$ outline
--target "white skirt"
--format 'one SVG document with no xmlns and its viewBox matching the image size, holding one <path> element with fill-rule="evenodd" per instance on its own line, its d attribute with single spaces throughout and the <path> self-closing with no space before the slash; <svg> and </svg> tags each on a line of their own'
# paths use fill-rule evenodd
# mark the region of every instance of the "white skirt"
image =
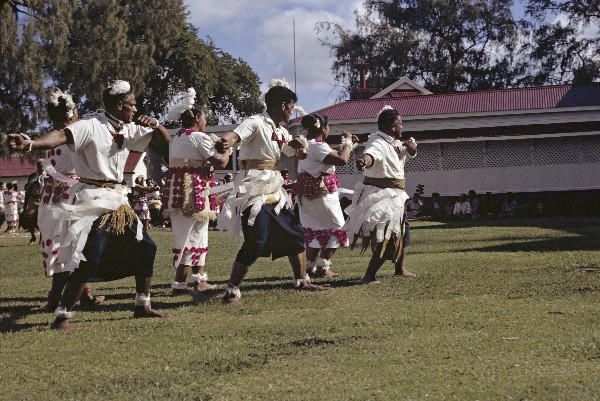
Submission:
<svg viewBox="0 0 600 401">
<path fill-rule="evenodd" d="M 355 187 L 352 204 L 346 208 L 346 212 L 349 216 L 344 228 L 349 234 L 364 237 L 369 237 L 374 231 L 377 243 L 381 243 L 386 239 L 390 239 L 392 234 L 403 235 L 402 226 L 405 202 L 410 198 L 403 189 L 391 188 L 382 189 L 375 186 L 366 185 L 359 181 Z"/>
<path fill-rule="evenodd" d="M 300 220 L 305 232 L 305 240 L 308 247 L 313 248 L 335 248 L 348 246 L 348 241 L 346 233 L 342 228 L 344 224 L 344 217 L 340 205 L 338 193 L 334 192 L 314 199 L 299 198 Z"/>
<path fill-rule="evenodd" d="M 180 212 L 174 211 L 170 213 L 172 229 L 173 241 L 172 258 L 174 268 L 180 265 L 195 266 L 204 266 L 206 261 L 206 255 L 208 251 L 208 234 L 209 220 L 199 221 L 190 216 L 185 216 Z"/>
</svg>

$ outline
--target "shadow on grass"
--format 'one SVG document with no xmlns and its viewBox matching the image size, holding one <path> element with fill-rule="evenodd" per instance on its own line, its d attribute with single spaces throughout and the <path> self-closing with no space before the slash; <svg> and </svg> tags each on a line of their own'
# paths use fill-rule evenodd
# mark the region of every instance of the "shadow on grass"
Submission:
<svg viewBox="0 0 600 401">
<path fill-rule="evenodd" d="M 415 227 L 411 227 L 411 231 L 415 231 L 415 241 L 418 241 L 418 232 L 427 230 L 476 228 L 480 227 L 499 228 L 514 227 L 516 235 L 519 227 L 533 227 L 563 231 L 569 234 L 559 238 L 545 238 L 525 240 L 521 238 L 506 238 L 507 244 L 479 247 L 465 247 L 452 250 L 451 252 L 520 252 L 567 251 L 593 251 L 600 250 L 600 219 L 594 218 L 587 219 L 545 218 L 538 219 L 509 219 L 454 221 L 443 222 L 437 225 Z"/>
</svg>

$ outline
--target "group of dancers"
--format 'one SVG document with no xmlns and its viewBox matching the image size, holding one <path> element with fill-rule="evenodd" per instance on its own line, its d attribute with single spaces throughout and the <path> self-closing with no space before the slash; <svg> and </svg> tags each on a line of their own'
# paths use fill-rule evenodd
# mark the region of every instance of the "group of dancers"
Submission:
<svg viewBox="0 0 600 401">
<path fill-rule="evenodd" d="M 135 97 L 129 82 L 116 80 L 103 91 L 104 110 L 79 118 L 71 96 L 57 89 L 50 94 L 47 111 L 55 129 L 34 140 L 23 134 L 9 134 L 9 145 L 13 150 L 26 151 L 49 149 L 50 154 L 45 166 L 48 176 L 44 185 L 38 220 L 43 246 L 43 263 L 47 275 L 53 278 L 49 308 L 55 308 L 52 328 L 69 330 L 74 306 L 83 294 L 93 301 L 88 282 L 108 281 L 135 276 L 134 318 L 163 317 L 162 313 L 151 307 L 150 296 L 156 246 L 128 202 L 128 188 L 122 185 L 125 162 L 130 151 L 144 151 L 152 139 L 169 144 L 169 165 L 162 194 L 162 203 L 171 220 L 173 236 L 172 261 L 176 274 L 171 286 L 174 295 L 189 294 L 188 277 L 191 269 L 194 291 L 214 290 L 216 286 L 209 283 L 205 267 L 208 248 L 208 223 L 218 217 L 218 224 L 232 236 L 243 235 L 244 241 L 234 261 L 223 299 L 227 303 L 240 302 L 240 286 L 249 269 L 259 257 L 288 258 L 293 271 L 295 289 L 305 291 L 324 291 L 329 287 L 311 283 L 311 276 L 335 277 L 330 262 L 337 248 L 356 244 L 358 238 L 363 238 L 363 251 L 371 245 L 372 255 L 362 282 L 376 282 L 376 273 L 386 260 L 393 260 L 397 276 L 414 276 L 403 267 L 409 227 L 405 224 L 404 162 L 417 154 L 414 139 L 402 141 L 402 120 L 398 111 L 386 106 L 378 115 L 378 131 L 371 135 L 356 166 L 363 171 L 364 181 L 356 185 L 352 203 L 346 210 L 349 217 L 345 222 L 338 196 L 339 180 L 335 174 L 335 166 L 346 165 L 358 141 L 355 136 L 344 132 L 339 150 L 332 149 L 326 142 L 329 130 L 327 117 L 311 113 L 301 119 L 307 135 L 292 137 L 283 125 L 290 120 L 297 102 L 297 95 L 285 85 L 273 85 L 265 95 L 266 112 L 246 119 L 234 130 L 219 137 L 204 133 L 206 115 L 191 89 L 179 96 L 170 108 L 167 119 L 181 122 L 182 127 L 173 138 L 157 119 L 137 114 Z M 282 154 L 299 159 L 296 189 L 299 218 L 293 212 L 277 165 Z M 212 170 L 226 167 L 233 147 L 237 147 L 240 168 L 231 184 L 218 185 Z M 229 195 L 218 216 L 215 212 L 217 193 Z"/>
</svg>

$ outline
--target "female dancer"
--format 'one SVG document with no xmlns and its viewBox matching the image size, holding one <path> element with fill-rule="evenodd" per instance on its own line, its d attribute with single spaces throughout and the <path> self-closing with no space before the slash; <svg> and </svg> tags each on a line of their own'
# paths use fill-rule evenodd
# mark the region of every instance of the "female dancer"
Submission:
<svg viewBox="0 0 600 401">
<path fill-rule="evenodd" d="M 206 125 L 205 113 L 199 105 L 195 104 L 195 89 L 189 88 L 172 106 L 167 116 L 168 120 L 179 120 L 183 127 L 171 140 L 169 148 L 169 170 L 166 177 L 166 184 L 163 190 L 163 204 L 171 220 L 173 237 L 173 264 L 176 269 L 175 279 L 171 285 L 173 296 L 188 293 L 187 274 L 191 265 L 195 291 L 203 291 L 215 289 L 215 285 L 208 284 L 208 277 L 205 268 L 206 255 L 208 251 L 208 234 L 209 220 L 215 220 L 216 199 L 214 195 L 210 195 L 210 188 L 217 184 L 211 167 L 224 168 L 227 164 L 229 159 L 228 155 L 219 155 L 214 149 L 215 139 L 203 132 Z"/>
<path fill-rule="evenodd" d="M 47 159 L 45 168 L 48 174 L 44 182 L 41 199 L 37 216 L 42 244 L 43 265 L 47 277 L 53 277 L 50 291 L 48 292 L 46 310 L 53 313 L 58 306 L 64 289 L 67 283 L 70 272 L 65 270 L 65 262 L 59 253 L 61 249 L 61 237 L 65 234 L 68 224 L 60 215 L 59 209 L 61 202 L 73 203 L 73 196 L 68 193 L 70 186 L 68 181 L 56 179 L 57 174 L 75 180 L 77 179 L 72 159 L 72 152 L 67 144 L 52 149 L 47 152 Z M 70 94 L 63 92 L 59 89 L 55 89 L 50 92 L 47 107 L 47 112 L 55 130 L 63 129 L 78 120 L 78 115 L 75 104 Z M 104 296 L 93 296 L 90 286 L 86 284 L 80 301 L 81 305 L 99 304 L 104 300 Z"/>
<path fill-rule="evenodd" d="M 348 246 L 348 241 L 346 233 L 342 228 L 344 221 L 337 190 L 340 181 L 335 173 L 335 166 L 342 166 L 346 164 L 358 139 L 345 131 L 342 135 L 342 145 L 339 151 L 333 150 L 325 141 L 329 133 L 328 118 L 317 114 L 310 114 L 302 117 L 302 126 L 307 130 L 309 143 L 308 152 L 306 159 L 300 160 L 298 166 L 298 179 L 296 187 L 296 197 L 300 213 L 300 220 L 304 229 L 307 248 L 307 272 L 313 276 L 326 277 L 334 277 L 339 275 L 331 270 L 331 259 L 338 247 Z"/>
<path fill-rule="evenodd" d="M 6 191 L 3 192 L 4 203 L 5 215 L 7 226 L 6 232 L 11 233 L 16 233 L 18 226 L 19 221 L 18 206 L 18 202 L 19 194 L 16 183 L 8 183 Z"/>
</svg>

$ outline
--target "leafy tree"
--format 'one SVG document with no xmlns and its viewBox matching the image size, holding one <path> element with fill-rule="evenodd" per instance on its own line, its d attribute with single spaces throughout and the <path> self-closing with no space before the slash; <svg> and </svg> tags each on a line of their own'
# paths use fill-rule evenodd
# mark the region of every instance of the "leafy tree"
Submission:
<svg viewBox="0 0 600 401">
<path fill-rule="evenodd" d="M 483 89 L 506 86 L 515 83 L 524 67 L 515 58 L 516 50 L 517 25 L 510 10 L 512 0 L 394 0 L 389 1 L 365 0 L 365 13 L 356 17 L 356 32 L 346 32 L 338 26 L 329 24 L 319 25 L 319 29 L 329 29 L 337 34 L 337 43 L 329 43 L 335 58 L 332 68 L 338 80 L 350 87 L 356 86 L 358 79 L 357 62 L 366 61 L 369 65 L 369 86 L 383 88 L 403 76 L 420 81 L 429 89 L 440 92 Z"/>
<path fill-rule="evenodd" d="M 529 0 L 526 11 L 531 20 L 524 22 L 525 29 L 531 34 L 532 42 L 527 46 L 528 56 L 533 62 L 530 68 L 531 78 L 531 83 L 536 84 L 550 83 L 555 84 L 570 81 L 577 83 L 588 83 L 600 78 L 600 0 Z"/>
<path fill-rule="evenodd" d="M 29 130 L 37 127 L 39 117 L 44 115 L 44 91 L 46 86 L 55 85 L 69 90 L 74 96 L 82 113 L 102 107 L 101 93 L 108 81 L 117 78 L 129 80 L 138 96 L 138 103 L 144 112 L 161 116 L 174 93 L 193 85 L 209 109 L 213 118 L 229 120 L 257 112 L 263 108 L 259 100 L 259 79 L 247 64 L 218 49 L 212 42 L 199 39 L 196 30 L 187 23 L 187 10 L 182 0 L 40 0 L 23 1 L 0 0 L 2 23 L 0 43 L 3 56 L 0 66 L 0 130 Z"/>
<path fill-rule="evenodd" d="M 4 1 L 0 6 L 0 18 L 2 22 L 0 26 L 0 48 L 2 57 L 0 57 L 0 127 L 5 130 L 25 130 L 35 127 L 38 121 L 40 110 L 39 98 L 44 92 L 42 83 L 43 77 L 43 59 L 40 45 L 36 39 L 37 33 L 35 20 L 30 17 L 22 17 L 26 14 L 14 5 Z"/>
</svg>

